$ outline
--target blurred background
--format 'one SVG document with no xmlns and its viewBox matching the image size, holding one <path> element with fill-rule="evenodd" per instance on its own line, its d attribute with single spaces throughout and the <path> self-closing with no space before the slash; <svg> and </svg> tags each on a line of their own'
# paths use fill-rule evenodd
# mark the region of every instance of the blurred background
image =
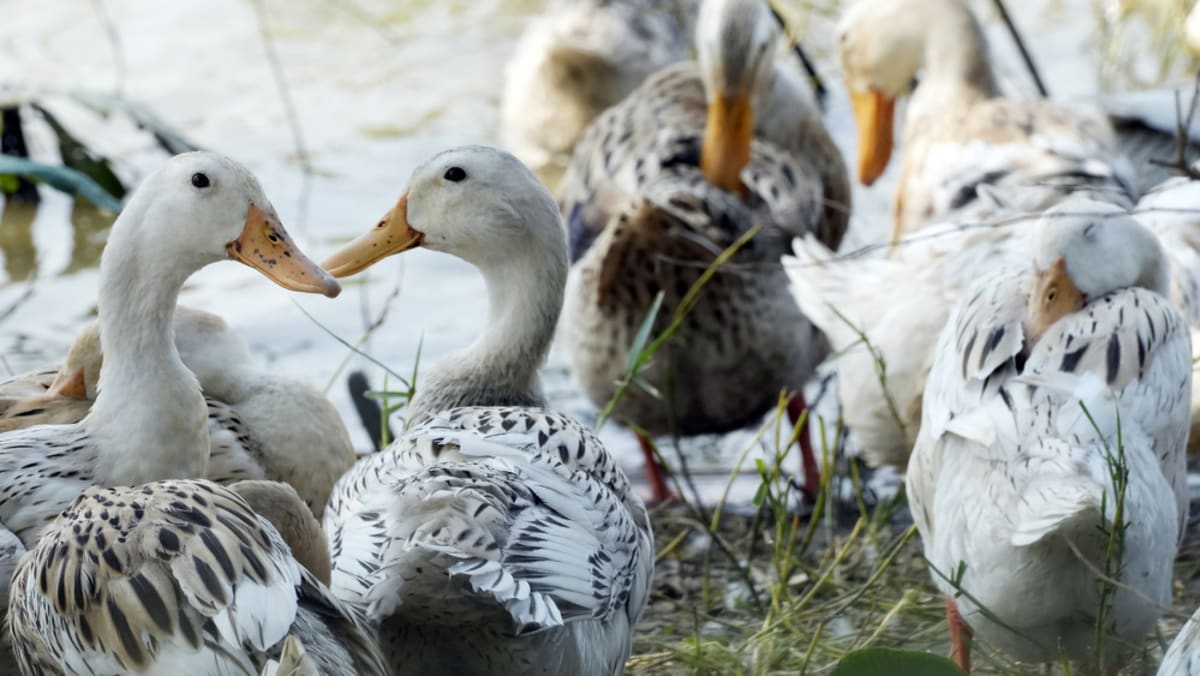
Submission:
<svg viewBox="0 0 1200 676">
<path fill-rule="evenodd" d="M 498 107 L 506 63 L 525 20 L 543 4 L 536 0 L 211 0 L 202 4 L 145 0 L 6 0 L 0 4 L 0 99 L 7 135 L 19 122 L 32 159 L 59 165 L 64 153 L 84 160 L 106 158 L 120 183 L 129 189 L 183 142 L 232 155 L 257 173 L 288 228 L 317 260 L 374 223 L 397 199 L 413 167 L 436 151 L 462 143 L 498 143 Z M 362 452 L 371 447 L 346 395 L 346 367 L 364 369 L 375 387 L 385 386 L 384 371 L 350 352 L 323 327 L 401 373 L 411 373 L 419 351 L 424 364 L 475 337 L 486 314 L 483 280 L 468 265 L 447 256 L 418 251 L 386 262 L 350 281 L 338 300 L 290 295 L 248 270 L 228 263 L 212 266 L 191 280 L 180 301 L 221 314 L 242 333 L 270 367 L 328 388 Z M 96 266 L 112 217 L 88 203 L 42 185 L 37 205 L 4 197 L 0 235 L 0 376 L 59 360 L 80 327 L 95 315 Z M 1052 97 L 1075 102 L 1095 100 L 1108 93 L 1181 86 L 1186 102 L 1197 63 L 1185 42 L 1184 27 L 1191 0 L 1008 0 L 1008 10 L 1025 39 Z M 831 0 L 773 2 L 814 61 L 829 90 L 826 122 L 845 153 L 853 153 L 853 120 L 831 48 L 840 4 Z M 1036 95 L 1036 89 L 991 0 L 974 0 L 973 9 L 987 23 L 992 52 L 1009 95 Z M 867 190 L 855 183 L 855 216 L 845 250 L 884 238 L 893 171 Z M 687 440 L 695 471 L 719 477 L 753 433 Z M 553 405 L 589 420 L 595 413 L 567 377 L 562 358 L 555 352 L 544 374 Z M 631 468 L 642 464 L 631 434 L 610 424 L 601 436 Z M 552 169 L 542 174 L 550 186 L 557 179 Z"/>
</svg>

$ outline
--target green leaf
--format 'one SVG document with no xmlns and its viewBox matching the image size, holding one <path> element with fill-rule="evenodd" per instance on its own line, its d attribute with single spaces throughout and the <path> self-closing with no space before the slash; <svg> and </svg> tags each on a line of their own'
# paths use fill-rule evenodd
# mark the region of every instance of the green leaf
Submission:
<svg viewBox="0 0 1200 676">
<path fill-rule="evenodd" d="M 629 358 L 626 368 L 626 373 L 632 375 L 637 369 L 639 358 L 644 350 L 663 302 L 664 293 L 660 290 L 657 294 L 647 315 L 635 336 L 629 352 Z"/>
<path fill-rule="evenodd" d="M 52 113 L 41 105 L 33 104 L 34 108 L 39 112 L 50 126 L 58 140 L 60 155 L 64 165 L 88 176 L 106 191 L 119 200 L 125 196 L 126 190 L 106 159 L 94 153 L 66 129 Z"/>
<path fill-rule="evenodd" d="M 769 488 L 769 482 L 764 481 L 759 484 L 751 503 L 757 508 L 761 508 L 767 496 Z"/>
<path fill-rule="evenodd" d="M 20 183 L 20 179 L 16 175 L 10 174 L 0 174 L 0 193 L 11 194 L 18 190 Z"/>
<path fill-rule="evenodd" d="M 24 158 L 20 158 L 7 155 L 0 155 L 0 174 L 6 174 L 43 182 L 65 193 L 88 200 L 100 208 L 115 214 L 121 211 L 121 202 L 105 190 L 87 175 L 67 167 L 47 165 Z"/>
<path fill-rule="evenodd" d="M 881 648 L 865 648 L 848 653 L 838 664 L 830 676 L 877 676 L 885 674 L 902 674 L 906 676 L 963 676 L 964 672 L 950 660 L 943 656 L 930 653 Z"/>
</svg>

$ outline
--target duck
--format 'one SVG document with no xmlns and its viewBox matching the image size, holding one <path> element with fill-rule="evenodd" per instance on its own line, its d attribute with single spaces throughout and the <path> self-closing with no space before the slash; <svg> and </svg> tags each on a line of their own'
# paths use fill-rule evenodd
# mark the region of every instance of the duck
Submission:
<svg viewBox="0 0 1200 676">
<path fill-rule="evenodd" d="M 689 46 L 687 37 L 695 12 L 696 0 L 551 0 L 540 14 L 533 16 L 527 23 L 506 66 L 500 111 L 502 144 L 534 169 L 566 161 L 583 130 L 596 116 L 625 97 L 658 69 L 687 58 Z"/>
<path fill-rule="evenodd" d="M 1197 364 L 1200 348 L 1200 218 L 1196 212 L 1196 205 L 1200 199 L 1200 181 L 1188 177 L 1180 176 L 1164 181 L 1140 199 L 1133 211 L 1134 216 L 1158 236 L 1170 263 L 1171 282 L 1170 297 L 1174 306 L 1183 314 L 1192 332 L 1193 364 Z M 1188 455 L 1200 454 L 1200 380 L 1193 379 L 1193 393 L 1191 401 L 1191 432 L 1188 438 Z"/>
<path fill-rule="evenodd" d="M 870 466 L 891 466 L 904 470 L 919 428 L 924 387 L 936 352 L 937 336 L 966 287 L 982 273 L 1016 264 L 1027 257 L 1026 232 L 1041 214 L 1011 213 L 1002 218 L 962 218 L 928 226 L 897 241 L 888 256 L 838 256 L 811 236 L 793 241 L 795 262 L 784 265 L 800 310 L 818 326 L 831 345 L 830 363 L 835 372 L 841 420 L 846 426 L 852 447 Z M 1177 176 L 1152 187 L 1129 213 L 1157 237 L 1169 261 L 1171 304 L 1184 316 L 1193 332 L 1200 331 L 1200 230 L 1193 206 L 1200 198 L 1200 182 Z M 1200 389 L 1192 397 L 1192 433 L 1188 440 L 1189 454 L 1200 453 Z"/>
<path fill-rule="evenodd" d="M 199 152 L 174 156 L 147 178 L 130 199 L 115 222 L 100 261 L 98 314 L 105 355 L 95 400 L 88 414 L 77 423 L 28 427 L 0 434 L 0 523 L 28 547 L 35 543 L 41 530 L 90 486 L 136 485 L 157 480 L 205 477 L 210 451 L 206 408 L 197 378 L 181 363 L 171 332 L 177 295 L 190 274 L 213 262 L 232 259 L 250 266 L 286 289 L 336 297 L 341 286 L 294 244 L 252 173 L 232 160 L 218 154 Z"/>
<path fill-rule="evenodd" d="M 583 676 L 621 673 L 632 648 L 633 630 L 647 602 L 654 569 L 653 535 L 645 505 L 598 437 L 574 418 L 548 409 L 538 377 L 560 316 L 568 270 L 567 242 L 560 214 L 549 192 L 523 163 L 507 152 L 484 146 L 464 146 L 443 151 L 416 167 L 401 198 L 376 226 L 322 262 L 334 277 L 351 276 L 385 257 L 419 247 L 454 255 L 478 267 L 487 284 L 489 304 L 486 329 L 470 346 L 449 353 L 418 381 L 407 428 L 388 448 L 364 458 L 336 484 L 323 523 L 331 552 L 334 595 L 366 614 L 389 661 L 422 674 L 575 674 Z"/>
<path fill-rule="evenodd" d="M 7 631 L 23 673 L 151 674 L 162 673 L 259 675 L 263 671 L 279 673 L 266 667 L 273 656 L 286 665 L 302 660 L 326 676 L 384 676 L 390 673 L 369 630 L 358 615 L 329 592 L 329 556 L 319 524 L 294 489 L 278 482 L 248 481 L 225 486 L 205 480 L 172 480 L 129 486 L 88 488 L 43 531 L 43 535 L 14 573 Z"/>
<path fill-rule="evenodd" d="M 316 516 L 320 518 L 335 480 L 353 465 L 357 457 L 343 421 L 332 403 L 305 380 L 268 373 L 258 367 L 245 339 L 216 314 L 181 305 L 175 309 L 174 330 L 176 348 L 185 366 L 195 375 L 207 400 L 211 451 L 207 478 L 223 484 L 245 479 L 271 479 L 295 486 Z M 40 393 L 15 398 L 0 409 L 0 432 L 41 424 L 75 423 L 84 418 L 97 396 L 97 386 L 103 361 L 99 323 L 93 322 L 78 335 L 60 369 L 38 369 L 18 381 L 44 386 Z"/>
<path fill-rule="evenodd" d="M 638 331 L 663 293 L 652 333 L 662 334 L 690 288 L 721 252 L 761 227 L 705 285 L 697 301 L 661 354 L 638 375 L 649 387 L 628 389 L 615 408 L 615 418 L 638 429 L 656 501 L 668 498 L 669 491 L 657 468 L 647 435 L 723 433 L 752 424 L 777 405 L 782 390 L 793 392 L 787 408 L 795 424 L 805 407 L 800 390 L 828 348 L 791 297 L 781 261 L 791 238 L 809 232 L 835 250 L 847 228 L 851 192 L 845 165 L 822 122 L 818 107 L 797 74 L 774 59 L 782 34 L 778 23 L 763 0 L 702 0 L 696 27 L 697 62 L 684 62 L 659 71 L 622 102 L 601 115 L 582 136 L 557 192 L 560 208 L 567 217 L 575 270 L 567 301 L 562 339 L 573 375 L 595 406 L 604 407 L 617 393 Z M 815 493 L 815 462 L 805 434 L 801 436 L 807 485 Z"/>
<path fill-rule="evenodd" d="M 962 0 L 882 0 L 851 4 L 838 23 L 839 57 L 853 106 L 858 134 L 856 173 L 861 184 L 871 185 L 882 175 L 891 158 L 896 100 L 908 93 L 918 70 L 924 69 L 907 105 L 901 142 L 903 153 L 893 195 L 890 241 L 964 208 L 1014 208 L 1037 213 L 1073 192 L 1085 192 L 1095 198 L 1130 207 L 1137 198 L 1136 182 L 1127 160 L 1121 153 L 1109 121 L 1099 110 L 1044 101 L 1004 98 L 987 53 L 986 39 L 978 21 Z"/>
<path fill-rule="evenodd" d="M 1028 239 L 1034 260 L 985 275 L 966 291 L 943 328 L 924 395 L 921 426 L 906 475 L 908 499 L 936 585 L 945 596 L 954 657 L 969 671 L 969 637 L 974 634 L 1022 661 L 1045 662 L 1068 657 L 1086 671 L 1115 673 L 1137 641 L 1152 629 L 1171 596 L 1172 565 L 1187 519 L 1186 450 L 1191 382 L 1190 335 L 1186 321 L 1167 299 L 1170 283 L 1163 247 L 1155 236 L 1118 206 L 1077 196 L 1048 210 Z M 1116 579 L 1106 594 L 1097 572 Z M 1112 639 L 1096 645 L 1097 625 Z"/>
<path fill-rule="evenodd" d="M 889 256 L 839 256 L 810 235 L 793 241 L 794 260 L 784 264 L 792 294 L 801 310 L 820 330 L 830 345 L 829 363 L 834 372 L 840 419 L 847 431 L 850 447 L 871 467 L 889 466 L 904 470 L 920 427 L 924 389 L 936 352 L 937 339 L 963 289 L 983 272 L 1026 260 L 1025 220 L 987 224 L 954 222 L 931 225 L 896 242 Z"/>
</svg>

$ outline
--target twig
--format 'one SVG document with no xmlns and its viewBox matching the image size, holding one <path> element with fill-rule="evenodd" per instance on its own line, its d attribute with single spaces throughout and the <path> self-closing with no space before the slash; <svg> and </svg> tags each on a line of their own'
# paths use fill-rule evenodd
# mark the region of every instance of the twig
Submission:
<svg viewBox="0 0 1200 676">
<path fill-rule="evenodd" d="M 297 111 L 286 80 L 281 62 L 269 33 L 265 9 L 261 0 L 251 0 L 255 13 L 265 53 L 280 95 L 293 139 L 296 158 L 300 163 L 302 171 L 302 181 L 297 220 L 302 230 L 305 226 L 312 178 L 312 165 Z"/>
<path fill-rule="evenodd" d="M 34 295 L 35 289 L 34 285 L 30 282 L 25 288 L 21 295 L 2 311 L 0 311 L 0 323 L 7 319 L 12 315 Z"/>
<path fill-rule="evenodd" d="M 353 355 L 357 354 L 366 358 L 397 378 L 408 387 L 413 386 L 410 381 L 392 371 L 369 355 L 359 349 L 370 337 L 385 322 L 392 303 L 400 294 L 400 281 L 398 277 L 395 285 L 384 301 L 383 306 L 378 316 L 366 328 L 354 344 L 349 343 L 318 322 L 293 299 L 293 303 L 297 305 L 315 323 L 327 333 L 350 349 L 333 373 L 323 389 L 322 394 L 328 392 L 346 367 Z"/>
<path fill-rule="evenodd" d="M 1002 0 L 994 0 L 994 4 L 1011 35 L 1029 72 L 1040 95 L 1044 98 L 1048 98 L 1049 94 L 1030 53 L 1027 49 L 1025 43 L 1010 16 Z"/>
<path fill-rule="evenodd" d="M 1149 164 L 1174 170 L 1193 180 L 1200 180 L 1200 172 L 1193 168 L 1187 160 L 1186 153 L 1190 143 L 1190 129 L 1200 101 L 1200 71 L 1198 71 L 1193 83 L 1193 90 L 1186 116 L 1184 116 L 1180 107 L 1181 103 L 1178 89 L 1174 93 L 1174 97 L 1176 116 L 1175 140 L 1176 144 L 1176 157 L 1172 160 L 1164 160 L 1151 157 L 1146 160 Z"/>
<path fill-rule="evenodd" d="M 811 60 L 803 49 L 799 41 L 791 38 L 789 27 L 782 14 L 777 11 L 772 3 L 768 2 L 768 6 L 773 16 L 782 29 L 785 35 L 791 43 L 793 51 L 800 61 L 809 78 L 819 105 L 823 106 L 827 96 L 827 88 Z"/>
</svg>

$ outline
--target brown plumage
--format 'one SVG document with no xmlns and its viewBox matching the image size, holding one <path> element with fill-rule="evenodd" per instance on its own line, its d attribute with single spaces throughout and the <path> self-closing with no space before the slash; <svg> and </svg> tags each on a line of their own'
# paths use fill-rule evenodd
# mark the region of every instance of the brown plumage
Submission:
<svg viewBox="0 0 1200 676">
<path fill-rule="evenodd" d="M 850 192 L 844 165 L 810 98 L 773 59 L 779 29 L 764 4 L 755 0 L 707 0 L 696 28 L 700 62 L 677 64 L 659 72 L 625 100 L 596 119 L 580 141 L 558 197 L 568 223 L 579 279 L 568 298 L 564 327 L 572 369 L 593 402 L 601 407 L 611 399 L 629 361 L 629 350 L 659 291 L 664 297 L 653 334 L 662 334 L 689 288 L 723 249 L 758 225 L 762 228 L 704 287 L 695 306 L 668 345 L 640 376 L 662 394 L 661 399 L 630 387 L 616 414 L 653 434 L 719 432 L 746 425 L 775 404 L 781 389 L 800 389 L 828 348 L 791 298 L 781 262 L 791 238 L 810 232 L 835 249 L 847 227 Z M 721 166 L 745 150 L 745 165 Z"/>
</svg>

